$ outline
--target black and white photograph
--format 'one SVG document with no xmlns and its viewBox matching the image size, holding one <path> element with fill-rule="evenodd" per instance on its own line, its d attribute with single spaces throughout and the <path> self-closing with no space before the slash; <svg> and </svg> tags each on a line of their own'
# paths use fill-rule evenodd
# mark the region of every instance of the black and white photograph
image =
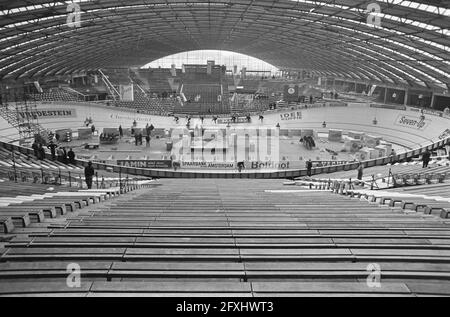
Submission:
<svg viewBox="0 0 450 317">
<path fill-rule="evenodd" d="M 0 0 L 0 297 L 146 298 L 146 303 L 163 304 L 163 314 L 222 315 L 245 312 L 287 315 L 285 303 L 299 303 L 300 298 L 411 297 L 449 297 L 450 289 L 450 0 L 80 0 L 58 1 L 36 0 Z"/>
</svg>

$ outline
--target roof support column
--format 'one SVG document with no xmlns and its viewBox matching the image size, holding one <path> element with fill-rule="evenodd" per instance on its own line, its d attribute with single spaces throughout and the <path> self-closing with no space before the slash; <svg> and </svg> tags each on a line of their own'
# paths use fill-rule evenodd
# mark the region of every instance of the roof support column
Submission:
<svg viewBox="0 0 450 317">
<path fill-rule="evenodd" d="M 435 94 L 436 93 L 432 92 L 432 96 L 430 106 L 430 108 L 434 109 Z"/>
</svg>

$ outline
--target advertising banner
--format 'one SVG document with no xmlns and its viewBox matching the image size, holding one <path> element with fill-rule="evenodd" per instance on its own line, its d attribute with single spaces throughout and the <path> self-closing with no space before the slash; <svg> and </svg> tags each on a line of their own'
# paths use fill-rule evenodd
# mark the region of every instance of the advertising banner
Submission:
<svg viewBox="0 0 450 317">
<path fill-rule="evenodd" d="M 343 165 L 351 163 L 352 162 L 346 161 L 312 161 L 313 165 L 313 167 L 323 167 L 330 166 Z"/>
<path fill-rule="evenodd" d="M 168 160 L 117 160 L 117 165 L 126 167 L 143 168 L 149 168 L 156 169 L 160 168 L 163 169 L 167 169 L 172 168 L 172 161 Z"/>
<path fill-rule="evenodd" d="M 284 90 L 284 101 L 289 102 L 294 102 L 298 101 L 299 92 L 299 88 L 298 85 L 285 85 Z"/>
<path fill-rule="evenodd" d="M 218 162 L 198 161 L 180 161 L 180 166 L 181 168 L 194 169 L 236 169 L 237 167 L 235 162 Z"/>
<path fill-rule="evenodd" d="M 406 115 L 399 115 L 394 123 L 396 125 L 418 130 L 425 130 L 428 126 L 430 121 L 420 117 L 414 117 Z"/>
<path fill-rule="evenodd" d="M 230 123 L 230 124 L 234 122 L 233 121 L 232 118 L 218 118 L 217 121 L 218 124 L 226 124 Z M 237 117 L 236 120 L 237 121 L 233 123 L 235 123 L 248 123 L 248 121 L 246 117 Z"/>
<path fill-rule="evenodd" d="M 289 169 L 290 167 L 290 162 L 288 161 L 281 161 L 279 162 L 254 162 L 246 163 L 245 166 L 247 169 L 247 165 L 250 165 L 249 168 L 254 169 L 271 169 L 280 170 Z"/>
<path fill-rule="evenodd" d="M 109 116 L 111 119 L 120 120 L 132 120 L 138 122 L 150 123 L 151 122 L 151 118 L 150 116 L 140 115 L 128 115 L 112 114 Z"/>
<path fill-rule="evenodd" d="M 444 115 L 444 113 L 442 112 L 430 109 L 424 109 L 411 107 L 410 110 L 414 112 L 420 112 L 424 114 L 427 114 L 439 117 L 443 117 Z"/>
<path fill-rule="evenodd" d="M 378 104 L 371 104 L 370 107 L 373 108 L 379 108 L 388 109 L 397 110 L 401 110 L 405 111 L 407 108 L 406 106 L 402 105 Z"/>
<path fill-rule="evenodd" d="M 301 120 L 302 118 L 302 112 L 300 111 L 296 111 L 294 112 L 284 113 L 280 114 L 280 118 L 282 121 L 286 121 Z"/>
<path fill-rule="evenodd" d="M 44 120 L 48 119 L 49 120 L 55 118 L 74 118 L 78 115 L 76 115 L 76 110 L 74 109 L 31 109 L 33 110 L 23 111 L 19 111 L 17 112 L 19 117 L 23 119 L 30 118 Z"/>
</svg>

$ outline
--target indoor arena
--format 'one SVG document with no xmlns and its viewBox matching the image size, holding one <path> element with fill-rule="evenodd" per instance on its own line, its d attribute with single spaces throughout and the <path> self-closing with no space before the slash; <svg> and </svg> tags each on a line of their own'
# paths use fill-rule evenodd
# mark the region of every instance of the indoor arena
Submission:
<svg viewBox="0 0 450 317">
<path fill-rule="evenodd" d="M 253 298 L 254 306 L 239 307 L 238 311 L 274 309 L 255 297 L 450 296 L 450 1 L 356 0 L 291 0 L 187 1 L 183 0 L 73 1 L 20 0 L 0 2 L 0 297 L 45 296 L 105 297 L 110 296 Z M 172 311 L 220 310 L 219 307 L 174 305 Z"/>
</svg>

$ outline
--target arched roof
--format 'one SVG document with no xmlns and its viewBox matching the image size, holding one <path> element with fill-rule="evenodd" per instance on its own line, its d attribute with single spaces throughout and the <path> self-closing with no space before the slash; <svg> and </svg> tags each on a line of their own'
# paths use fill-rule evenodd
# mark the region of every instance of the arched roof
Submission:
<svg viewBox="0 0 450 317">
<path fill-rule="evenodd" d="M 382 11 L 376 15 L 381 21 L 379 26 L 367 23 L 367 6 L 374 1 L 350 0 L 230 0 L 226 1 L 204 0 L 84 0 L 74 1 L 81 8 L 81 27 L 69 27 L 67 23 L 67 7 L 72 1 L 20 0 L 16 1 L 0 0 L 0 78 L 27 78 L 70 74 L 104 67 L 136 67 L 165 56 L 185 51 L 203 49 L 222 49 L 254 56 L 283 69 L 307 69 L 323 76 L 366 80 L 396 84 L 448 89 L 450 84 L 450 0 L 417 1 L 389 0 L 377 1 Z"/>
</svg>

